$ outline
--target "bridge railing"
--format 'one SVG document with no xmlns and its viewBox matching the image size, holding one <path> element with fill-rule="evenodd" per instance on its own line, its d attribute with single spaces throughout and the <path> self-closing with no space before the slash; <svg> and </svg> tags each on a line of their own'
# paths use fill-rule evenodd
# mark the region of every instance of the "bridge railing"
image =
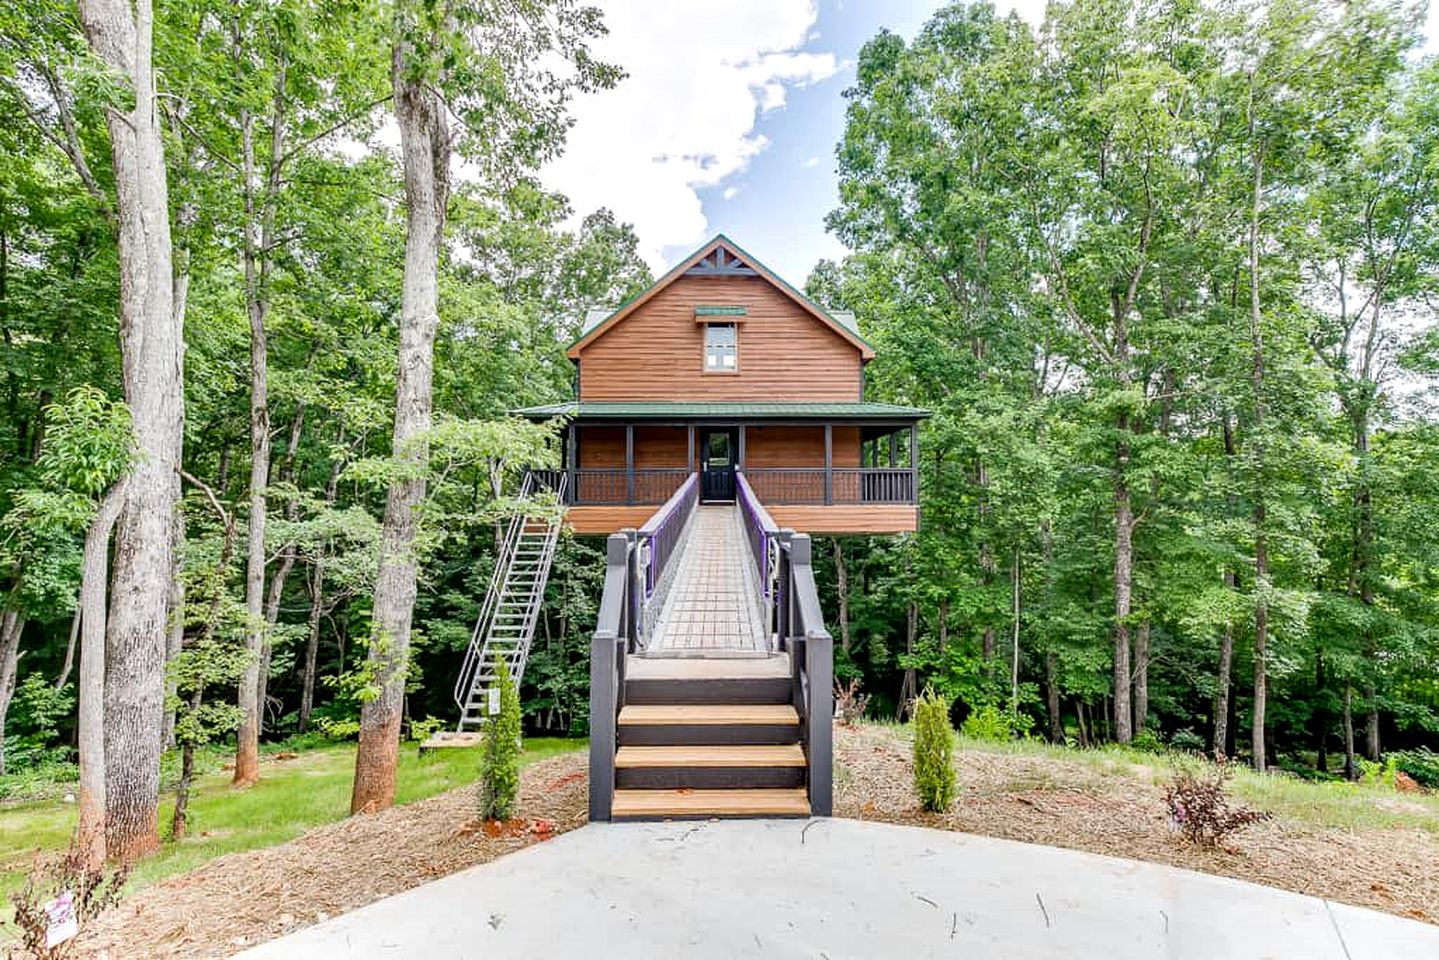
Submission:
<svg viewBox="0 0 1439 960">
<path fill-rule="evenodd" d="M 636 533 L 640 553 L 639 563 L 643 572 L 644 590 L 635 597 L 640 606 L 641 645 L 647 645 L 659 612 L 662 608 L 678 566 L 678 559 L 687 540 L 692 518 L 699 501 L 699 475 L 692 473 Z"/>
<path fill-rule="evenodd" d="M 824 624 L 812 567 L 812 545 L 810 536 L 787 530 L 780 531 L 778 629 L 781 644 L 790 654 L 793 704 L 800 717 L 801 741 L 804 745 L 807 759 L 807 785 L 812 816 L 830 816 L 832 811 L 833 734 L 833 639 Z"/>
<path fill-rule="evenodd" d="M 607 542 L 605 579 L 590 655 L 589 804 L 589 819 L 593 822 L 610 820 L 615 786 L 615 761 L 618 715 L 624 704 L 626 657 L 634 650 L 638 635 L 633 598 L 640 579 L 637 563 L 638 554 L 634 530 L 611 535 Z"/>
<path fill-rule="evenodd" d="M 744 471 L 738 471 L 736 475 L 736 498 L 739 505 L 759 589 L 760 620 L 764 624 L 767 641 L 774 636 L 774 610 L 778 600 L 778 558 L 780 529 L 770 516 L 750 485 Z"/>
</svg>

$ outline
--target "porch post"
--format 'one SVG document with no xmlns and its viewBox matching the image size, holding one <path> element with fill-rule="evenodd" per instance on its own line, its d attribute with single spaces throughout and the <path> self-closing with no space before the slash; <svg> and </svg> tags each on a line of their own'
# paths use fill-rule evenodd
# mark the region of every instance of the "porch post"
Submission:
<svg viewBox="0 0 1439 960">
<path fill-rule="evenodd" d="M 825 469 L 824 482 L 824 502 L 827 506 L 833 503 L 832 451 L 832 424 L 826 423 L 824 429 L 824 465 Z"/>
<path fill-rule="evenodd" d="M 888 439 L 888 451 L 889 461 L 888 466 L 892 468 L 897 466 L 897 431 L 889 432 Z"/>
<path fill-rule="evenodd" d="M 626 503 L 632 506 L 635 502 L 634 445 L 634 429 L 633 424 L 626 424 L 626 433 L 625 473 L 626 477 Z"/>
<path fill-rule="evenodd" d="M 687 455 L 688 473 L 693 474 L 696 470 L 696 430 L 694 425 L 690 424 L 687 428 L 687 433 L 688 451 Z"/>
<path fill-rule="evenodd" d="M 911 502 L 918 503 L 918 459 L 917 424 L 912 424 L 909 431 L 910 461 L 910 496 Z"/>
<path fill-rule="evenodd" d="M 738 428 L 738 448 L 737 452 L 736 465 L 739 470 L 743 471 L 746 463 L 746 428 L 744 424 L 740 424 Z"/>
<path fill-rule="evenodd" d="M 572 423 L 566 427 L 564 436 L 565 440 L 565 469 L 568 475 L 567 486 L 567 499 L 571 502 L 578 502 L 576 483 L 576 466 L 577 460 L 578 424 Z"/>
</svg>

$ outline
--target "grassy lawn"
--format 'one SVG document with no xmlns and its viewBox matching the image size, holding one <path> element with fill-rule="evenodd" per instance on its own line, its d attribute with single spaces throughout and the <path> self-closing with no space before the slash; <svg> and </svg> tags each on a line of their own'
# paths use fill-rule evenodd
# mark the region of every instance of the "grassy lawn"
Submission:
<svg viewBox="0 0 1439 960">
<path fill-rule="evenodd" d="M 141 862 L 132 873 L 132 889 L 190 869 L 216 856 L 280 844 L 318 825 L 339 820 L 348 814 L 355 744 L 343 743 L 306 750 L 290 760 L 273 760 L 267 755 L 259 785 L 244 791 L 229 788 L 230 772 L 218 769 L 219 754 L 207 757 L 211 771 L 198 778 L 191 800 L 191 824 L 188 836 L 180 843 L 167 843 L 159 853 Z M 35 850 L 56 851 L 66 848 L 76 817 L 76 805 L 56 799 L 0 805 L 0 917 L 7 925 L 12 912 L 8 894 L 23 886 Z M 426 798 L 476 781 L 480 751 L 473 749 L 440 750 L 420 758 L 413 743 L 401 747 L 396 800 L 402 804 Z M 525 740 L 524 763 L 585 747 L 583 739 L 534 738 Z M 167 826 L 173 804 L 168 796 L 161 804 L 160 823 Z"/>
</svg>

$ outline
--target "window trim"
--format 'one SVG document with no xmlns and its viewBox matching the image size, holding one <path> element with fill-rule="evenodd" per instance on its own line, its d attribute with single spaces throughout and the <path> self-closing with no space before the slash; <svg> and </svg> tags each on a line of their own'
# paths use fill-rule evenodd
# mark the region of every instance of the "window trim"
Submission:
<svg viewBox="0 0 1439 960">
<path fill-rule="evenodd" d="M 704 333 L 702 345 L 702 374 L 709 375 L 730 376 L 740 373 L 739 324 L 732 322 L 710 322 L 704 324 Z M 734 365 L 729 368 L 710 366 L 710 330 L 717 327 L 723 327 L 732 330 Z"/>
</svg>

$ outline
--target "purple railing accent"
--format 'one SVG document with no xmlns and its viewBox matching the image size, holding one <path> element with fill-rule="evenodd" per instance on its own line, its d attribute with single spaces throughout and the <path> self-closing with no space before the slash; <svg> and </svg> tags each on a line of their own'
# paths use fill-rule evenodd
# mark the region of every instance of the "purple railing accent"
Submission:
<svg viewBox="0 0 1439 960">
<path fill-rule="evenodd" d="M 698 503 L 699 495 L 699 475 L 691 473 L 660 509 L 656 511 L 638 532 L 640 542 L 649 544 L 649 561 L 646 571 L 645 595 L 647 599 L 652 596 L 671 558 L 688 521 Z"/>
</svg>

